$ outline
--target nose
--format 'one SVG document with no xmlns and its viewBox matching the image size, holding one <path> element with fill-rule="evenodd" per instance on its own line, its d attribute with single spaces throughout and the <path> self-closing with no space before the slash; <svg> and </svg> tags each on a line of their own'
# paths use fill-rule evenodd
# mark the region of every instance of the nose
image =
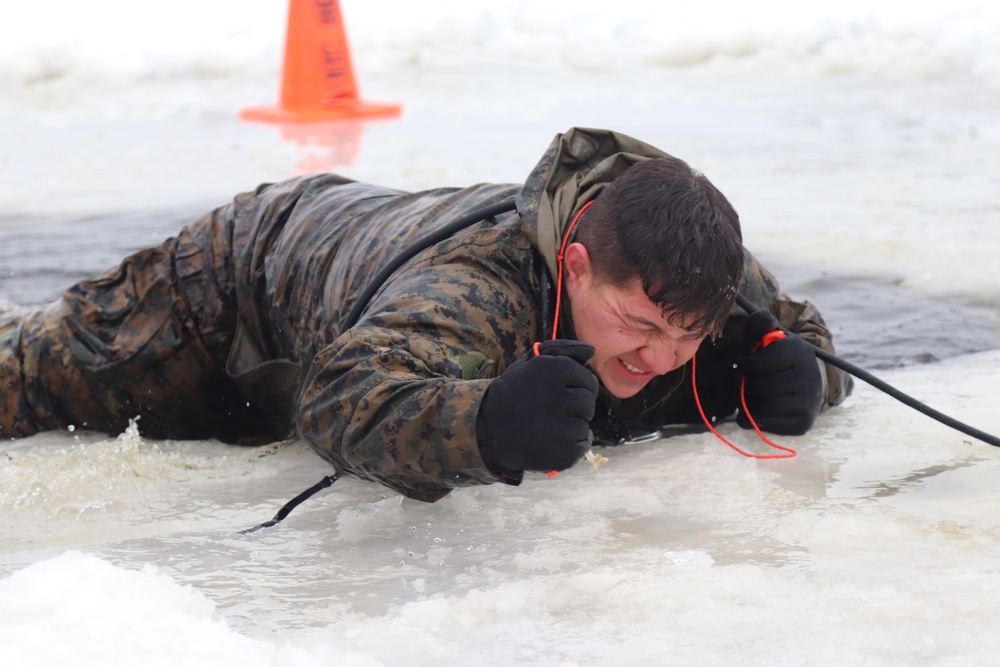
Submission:
<svg viewBox="0 0 1000 667">
<path fill-rule="evenodd" d="M 638 350 L 638 355 L 643 364 L 650 370 L 656 374 L 661 375 L 668 373 L 676 368 L 677 360 L 678 347 L 674 342 L 659 340 L 661 341 L 651 342 Z"/>
</svg>

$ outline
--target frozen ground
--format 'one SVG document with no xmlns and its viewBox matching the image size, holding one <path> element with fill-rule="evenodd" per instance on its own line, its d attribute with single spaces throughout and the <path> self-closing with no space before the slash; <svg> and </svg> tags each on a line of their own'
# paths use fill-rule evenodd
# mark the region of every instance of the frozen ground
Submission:
<svg viewBox="0 0 1000 667">
<path fill-rule="evenodd" d="M 117 437 L 52 432 L 0 447 L 0 664 L 492 665 L 753 664 L 784 665 L 1000 665 L 993 619 L 1000 586 L 1000 451 L 944 428 L 862 384 L 844 407 L 826 414 L 807 437 L 782 439 L 801 454 L 781 467 L 740 458 L 711 436 L 691 434 L 604 452 L 611 461 L 600 470 L 579 467 L 554 479 L 533 476 L 522 486 L 461 489 L 433 506 L 402 500 L 379 487 L 346 478 L 306 503 L 276 529 L 240 536 L 326 472 L 320 461 L 297 442 L 244 450 L 209 442 L 149 442 L 133 429 Z M 437 20 L 345 1 L 358 48 L 373 55 L 361 69 L 363 96 L 404 103 L 400 120 L 313 128 L 298 140 L 276 127 L 240 123 L 236 111 L 276 98 L 276 38 L 259 26 L 282 12 L 266 2 L 228 23 L 208 9 L 202 19 L 233 27 L 194 30 L 196 48 L 133 43 L 130 61 L 111 51 L 121 40 L 81 39 L 74 51 L 7 33 L 0 59 L 0 298 L 9 309 L 47 301 L 69 282 L 112 265 L 124 252 L 174 232 L 186 218 L 260 182 L 326 168 L 404 188 L 523 179 L 554 134 L 573 125 L 613 127 L 689 160 L 728 193 L 742 214 L 747 244 L 778 273 L 789 292 L 815 300 L 831 321 L 846 356 L 935 407 L 994 434 L 1000 432 L 995 406 L 1000 370 L 1000 123 L 994 10 L 974 3 L 916 3 L 844 23 L 774 1 L 761 9 L 787 21 L 773 34 L 757 14 L 743 31 L 696 14 L 669 24 L 659 9 L 643 24 L 628 1 L 615 12 L 584 3 L 564 30 L 542 10 L 431 2 Z M 105 36 L 115 24 L 78 15 L 83 34 Z M 753 438 L 729 426 L 727 435 L 754 449 Z M 181 20 L 164 16 L 164 33 Z"/>
</svg>

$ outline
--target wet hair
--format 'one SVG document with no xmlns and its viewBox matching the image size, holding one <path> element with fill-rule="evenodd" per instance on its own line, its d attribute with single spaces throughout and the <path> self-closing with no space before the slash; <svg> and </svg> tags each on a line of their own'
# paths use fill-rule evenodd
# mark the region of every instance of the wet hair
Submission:
<svg viewBox="0 0 1000 667">
<path fill-rule="evenodd" d="M 576 240 L 587 248 L 596 280 L 625 288 L 638 278 L 647 296 L 665 311 L 670 310 L 670 324 L 717 336 L 730 312 L 743 277 L 744 255 L 738 214 L 727 199 L 707 178 L 680 159 L 670 157 L 641 160 L 604 188 L 580 220 Z"/>
</svg>

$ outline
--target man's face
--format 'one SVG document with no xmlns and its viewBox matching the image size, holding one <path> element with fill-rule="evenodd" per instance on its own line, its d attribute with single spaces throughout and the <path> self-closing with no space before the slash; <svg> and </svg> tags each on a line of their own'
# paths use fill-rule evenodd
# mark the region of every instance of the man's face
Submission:
<svg viewBox="0 0 1000 667">
<path fill-rule="evenodd" d="M 577 338 L 595 347 L 595 355 L 590 366 L 609 392 L 620 399 L 636 395 L 655 376 L 665 374 L 682 366 L 692 358 L 705 337 L 704 333 L 694 332 L 668 322 L 670 313 L 651 301 L 643 290 L 639 279 L 624 289 L 594 279 L 586 249 L 575 242 L 566 251 L 566 284 Z"/>
</svg>

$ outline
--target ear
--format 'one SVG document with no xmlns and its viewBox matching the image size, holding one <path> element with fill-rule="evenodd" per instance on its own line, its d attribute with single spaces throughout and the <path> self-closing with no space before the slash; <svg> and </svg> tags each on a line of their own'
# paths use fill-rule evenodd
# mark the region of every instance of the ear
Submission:
<svg viewBox="0 0 1000 667">
<path fill-rule="evenodd" d="M 588 250 L 580 243 L 574 242 L 567 247 L 564 254 L 563 265 L 565 273 L 566 288 L 570 298 L 582 288 L 588 287 L 593 282 L 593 269 Z"/>
</svg>

